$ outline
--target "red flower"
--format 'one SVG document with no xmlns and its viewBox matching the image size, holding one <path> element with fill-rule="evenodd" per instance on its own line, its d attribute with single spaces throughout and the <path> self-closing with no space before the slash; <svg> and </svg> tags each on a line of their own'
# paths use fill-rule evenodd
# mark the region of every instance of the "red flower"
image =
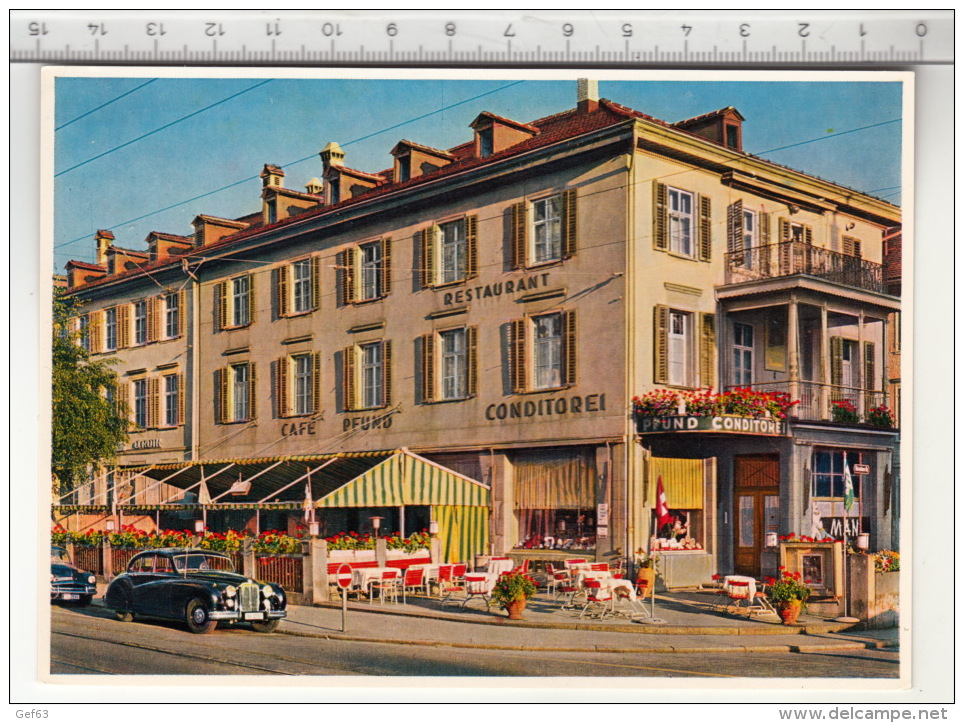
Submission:
<svg viewBox="0 0 964 723">
<path fill-rule="evenodd" d="M 767 585 L 771 585 L 775 584 L 776 580 L 774 577 L 770 576 L 769 575 L 766 579 L 766 583 Z"/>
</svg>

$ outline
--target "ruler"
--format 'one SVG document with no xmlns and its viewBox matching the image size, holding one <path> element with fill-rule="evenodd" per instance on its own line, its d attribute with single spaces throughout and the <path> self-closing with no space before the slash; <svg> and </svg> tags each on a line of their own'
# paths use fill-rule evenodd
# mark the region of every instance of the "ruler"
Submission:
<svg viewBox="0 0 964 723">
<path fill-rule="evenodd" d="M 594 66 L 602 67 L 856 65 L 953 64 L 953 10 L 862 10 L 584 11 L 411 11 L 75 10 L 11 10 L 10 15 L 10 61 L 67 64 L 234 65 L 320 65 L 513 67 Z"/>
</svg>

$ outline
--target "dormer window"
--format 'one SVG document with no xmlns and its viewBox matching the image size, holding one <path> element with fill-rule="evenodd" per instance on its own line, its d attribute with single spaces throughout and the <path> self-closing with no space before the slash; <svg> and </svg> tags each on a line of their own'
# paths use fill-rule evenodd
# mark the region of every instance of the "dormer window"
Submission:
<svg viewBox="0 0 964 723">
<path fill-rule="evenodd" d="M 411 155 L 405 155 L 397 158 L 398 166 L 398 175 L 397 182 L 405 182 L 411 178 Z"/>
<path fill-rule="evenodd" d="M 518 122 L 484 111 L 469 125 L 475 132 L 475 138 L 476 150 L 478 157 L 483 158 L 499 153 L 508 148 L 515 146 L 528 140 L 539 133 L 539 129 L 531 125 Z"/>
<path fill-rule="evenodd" d="M 479 156 L 484 158 L 493 154 L 493 127 L 489 127 L 478 132 Z"/>
<path fill-rule="evenodd" d="M 740 137 L 740 127 L 737 125 L 729 123 L 725 125 L 725 144 L 728 148 L 739 149 L 741 148 Z"/>
</svg>

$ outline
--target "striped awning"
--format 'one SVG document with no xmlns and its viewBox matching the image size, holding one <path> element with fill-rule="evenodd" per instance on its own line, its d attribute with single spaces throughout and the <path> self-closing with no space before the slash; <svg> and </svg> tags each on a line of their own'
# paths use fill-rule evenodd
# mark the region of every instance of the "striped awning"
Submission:
<svg viewBox="0 0 964 723">
<path fill-rule="evenodd" d="M 649 474 L 651 482 L 649 486 L 648 505 L 655 508 L 656 480 L 661 478 L 663 483 L 669 509 L 702 509 L 704 501 L 704 459 L 684 459 L 651 457 Z"/>
</svg>

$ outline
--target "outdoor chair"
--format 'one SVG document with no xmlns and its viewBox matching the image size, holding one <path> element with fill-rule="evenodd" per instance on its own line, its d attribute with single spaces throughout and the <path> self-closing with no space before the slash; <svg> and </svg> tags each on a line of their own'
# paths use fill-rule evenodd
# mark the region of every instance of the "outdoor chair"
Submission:
<svg viewBox="0 0 964 723">
<path fill-rule="evenodd" d="M 370 604 L 374 602 L 374 593 L 378 590 L 380 604 L 384 604 L 385 598 L 390 596 L 397 605 L 397 595 L 399 584 L 399 571 L 395 569 L 383 571 L 380 576 L 369 581 L 368 587 L 369 599 Z"/>
<path fill-rule="evenodd" d="M 442 604 L 455 603 L 461 603 L 466 597 L 466 590 L 464 582 L 465 564 L 460 564 L 456 565 L 440 566 L 438 583 L 439 589 L 439 594 Z M 461 566 L 461 576 L 456 575 Z"/>
<path fill-rule="evenodd" d="M 588 612 L 591 617 L 595 617 L 600 619 L 613 615 L 613 597 L 612 592 L 608 587 L 604 589 L 602 585 L 598 580 L 588 579 L 584 582 L 584 586 L 586 593 L 586 602 L 578 617 L 583 618 Z"/>
<path fill-rule="evenodd" d="M 481 598 L 485 603 L 487 612 L 490 608 L 491 602 L 490 597 L 491 591 L 488 584 L 488 579 L 486 575 L 482 573 L 467 573 L 464 580 L 465 596 L 461 603 L 462 609 L 467 605 L 469 601 L 475 598 Z"/>
<path fill-rule="evenodd" d="M 775 612 L 762 590 L 751 591 L 750 581 L 744 580 L 727 579 L 724 584 L 722 599 L 723 603 L 718 606 L 723 608 L 722 612 L 728 612 L 732 606 L 736 613 L 742 608 L 747 614 Z"/>
<path fill-rule="evenodd" d="M 530 563 L 529 559 L 525 559 L 521 564 L 512 569 L 512 573 L 527 574 L 529 569 L 529 565 Z"/>
<path fill-rule="evenodd" d="M 414 569 L 410 568 L 405 571 L 401 586 L 404 604 L 406 601 L 406 595 L 409 591 L 416 592 L 421 591 L 424 587 L 424 575 L 425 571 L 422 567 Z"/>
<path fill-rule="evenodd" d="M 620 587 L 614 591 L 615 597 L 613 604 L 613 609 L 614 615 L 632 620 L 643 617 L 652 617 L 651 613 L 645 609 L 644 598 L 637 597 L 634 601 L 630 596 L 629 592 L 624 588 Z"/>
</svg>

